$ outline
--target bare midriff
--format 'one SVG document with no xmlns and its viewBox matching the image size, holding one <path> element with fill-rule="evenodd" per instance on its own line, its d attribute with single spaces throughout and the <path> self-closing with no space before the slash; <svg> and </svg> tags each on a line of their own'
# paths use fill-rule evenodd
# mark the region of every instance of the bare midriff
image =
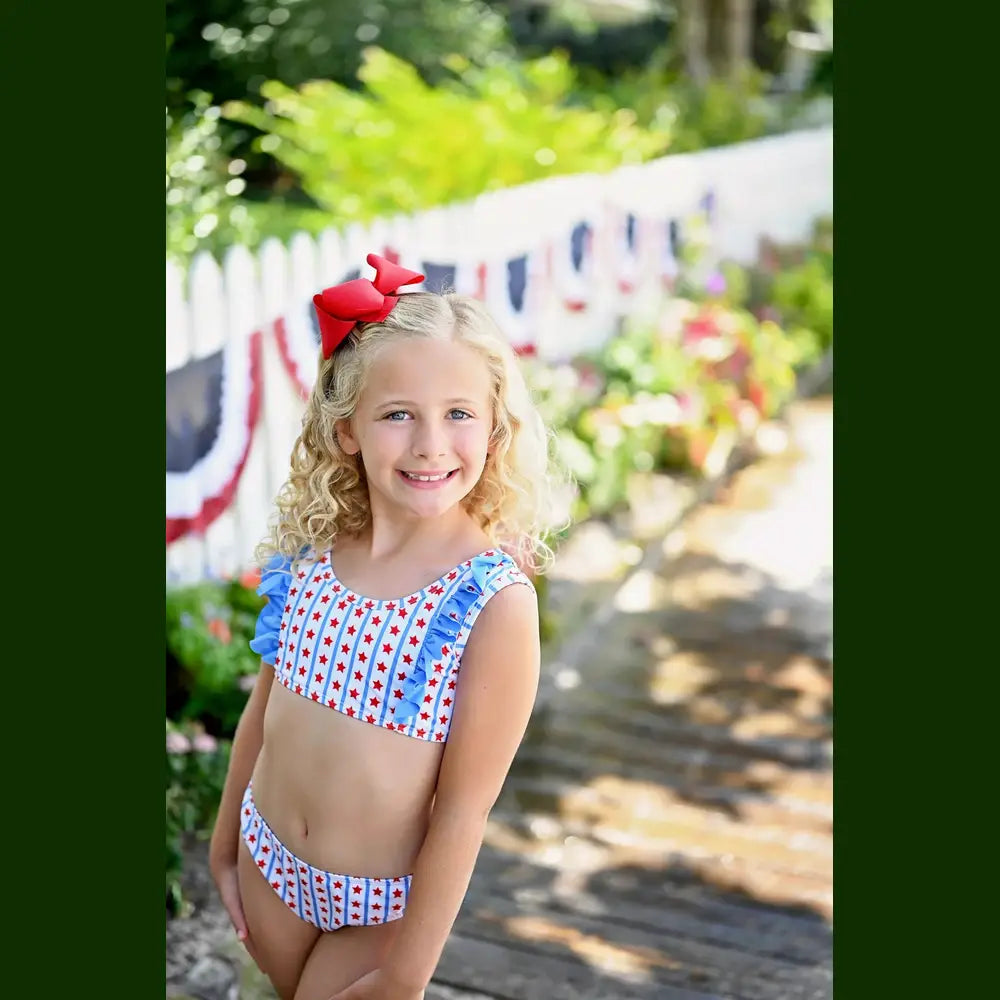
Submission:
<svg viewBox="0 0 1000 1000">
<path fill-rule="evenodd" d="M 410 874 L 426 833 L 444 747 L 380 728 L 309 700 L 276 683 L 272 686 L 263 723 L 263 744 L 253 772 L 253 797 L 260 814 L 286 848 L 312 866 L 339 874 L 373 877 L 392 877 Z"/>
</svg>

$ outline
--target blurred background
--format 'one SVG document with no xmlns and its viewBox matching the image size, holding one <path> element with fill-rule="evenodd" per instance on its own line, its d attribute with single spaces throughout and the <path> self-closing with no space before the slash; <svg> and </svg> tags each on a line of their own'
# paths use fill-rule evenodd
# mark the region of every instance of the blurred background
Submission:
<svg viewBox="0 0 1000 1000">
<path fill-rule="evenodd" d="M 451 287 L 483 299 L 509 336 L 575 485 L 564 498 L 572 526 L 551 539 L 558 561 L 539 587 L 545 667 L 533 722 L 494 812 L 475 878 L 427 1000 L 566 998 L 827 998 L 831 993 L 832 484 L 833 228 L 832 220 L 833 0 L 168 0 L 166 7 L 166 765 L 167 996 L 256 1000 L 273 996 L 238 947 L 211 890 L 204 856 L 234 728 L 259 663 L 247 646 L 261 604 L 252 554 L 284 476 L 320 343 L 310 300 L 317 289 L 371 271 L 363 261 L 374 250 L 425 273 L 425 288 Z"/>
</svg>

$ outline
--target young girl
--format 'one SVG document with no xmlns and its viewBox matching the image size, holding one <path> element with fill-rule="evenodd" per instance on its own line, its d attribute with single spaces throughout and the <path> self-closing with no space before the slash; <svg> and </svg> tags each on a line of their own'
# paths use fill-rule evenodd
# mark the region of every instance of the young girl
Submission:
<svg viewBox="0 0 1000 1000">
<path fill-rule="evenodd" d="M 547 436 L 508 345 L 479 302 L 464 296 L 396 291 L 424 277 L 371 254 L 376 276 L 328 288 L 314 298 L 322 339 L 322 357 L 270 538 L 259 553 L 266 564 L 258 593 L 267 597 L 252 645 L 263 664 L 237 729 L 211 846 L 212 874 L 238 935 L 283 1000 L 419 1000 L 424 994 L 467 890 L 488 818 L 529 720 L 539 677 L 538 603 L 528 575 L 548 553 L 541 539 L 550 508 Z"/>
</svg>

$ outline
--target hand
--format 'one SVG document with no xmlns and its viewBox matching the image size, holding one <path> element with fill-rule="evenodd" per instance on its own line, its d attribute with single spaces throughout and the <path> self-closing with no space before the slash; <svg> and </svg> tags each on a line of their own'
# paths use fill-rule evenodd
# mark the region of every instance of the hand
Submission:
<svg viewBox="0 0 1000 1000">
<path fill-rule="evenodd" d="M 424 989 L 415 989 L 392 980 L 380 969 L 374 969 L 344 989 L 331 996 L 329 1000 L 423 1000 Z"/>
<path fill-rule="evenodd" d="M 252 957 L 256 960 L 243 910 L 239 886 L 237 866 L 234 861 L 226 863 L 211 863 L 211 871 L 222 902 L 228 914 L 237 936 Z"/>
</svg>

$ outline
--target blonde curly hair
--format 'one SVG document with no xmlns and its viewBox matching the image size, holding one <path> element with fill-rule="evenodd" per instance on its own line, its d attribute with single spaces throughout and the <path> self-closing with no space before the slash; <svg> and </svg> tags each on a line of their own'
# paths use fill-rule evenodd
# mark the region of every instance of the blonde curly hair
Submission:
<svg viewBox="0 0 1000 1000">
<path fill-rule="evenodd" d="M 556 527 L 554 489 L 560 478 L 551 457 L 550 436 L 532 400 L 514 352 L 484 306 L 475 298 L 451 293 L 412 292 L 401 295 L 390 314 L 381 322 L 359 324 L 328 359 L 320 359 L 318 376 L 308 400 L 301 431 L 292 449 L 290 474 L 278 495 L 268 537 L 257 548 L 256 555 L 262 566 L 276 554 L 294 560 L 304 552 L 321 553 L 331 549 L 340 533 L 355 534 L 367 528 L 370 518 L 368 489 L 361 457 L 349 455 L 340 447 L 336 430 L 338 422 L 350 418 L 356 409 L 370 364 L 385 344 L 407 337 L 457 341 L 476 349 L 487 365 L 492 378 L 492 430 L 486 466 L 475 488 L 461 503 L 476 518 L 492 543 L 506 550 L 526 569 L 540 573 L 551 561 L 552 553 L 544 537 Z"/>
</svg>

